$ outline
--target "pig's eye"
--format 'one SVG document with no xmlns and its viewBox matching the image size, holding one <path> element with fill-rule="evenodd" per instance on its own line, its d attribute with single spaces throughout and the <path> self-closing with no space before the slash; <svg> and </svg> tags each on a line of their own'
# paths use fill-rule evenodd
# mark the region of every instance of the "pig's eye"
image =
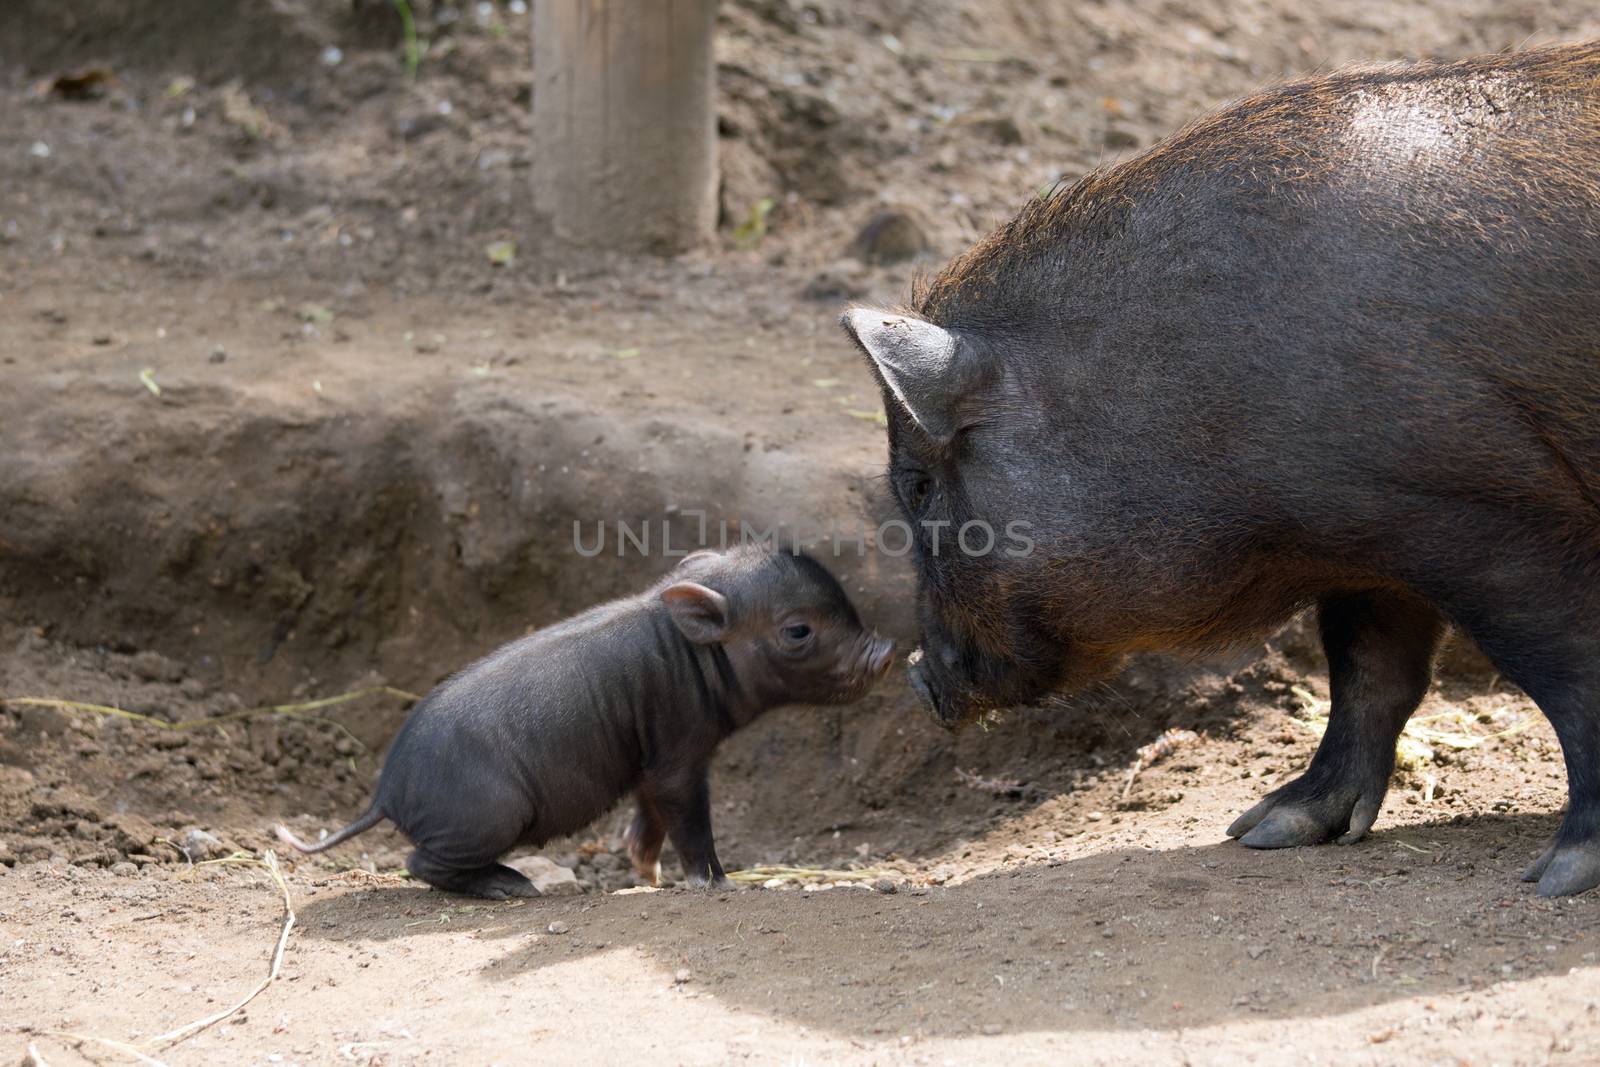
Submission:
<svg viewBox="0 0 1600 1067">
<path fill-rule="evenodd" d="M 782 632 L 784 637 L 789 641 L 798 643 L 808 638 L 812 632 L 811 627 L 803 622 L 784 626 Z"/>
<path fill-rule="evenodd" d="M 931 480 L 925 477 L 917 476 L 907 482 L 907 500 L 909 508 L 915 513 L 921 512 L 931 490 Z"/>
</svg>

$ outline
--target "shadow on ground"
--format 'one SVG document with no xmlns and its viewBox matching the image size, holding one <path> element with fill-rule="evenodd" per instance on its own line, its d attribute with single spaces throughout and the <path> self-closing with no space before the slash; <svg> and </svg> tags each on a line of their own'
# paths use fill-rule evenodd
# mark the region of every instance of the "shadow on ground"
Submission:
<svg viewBox="0 0 1600 1067">
<path fill-rule="evenodd" d="M 1360 845 L 1264 853 L 1222 843 L 1160 851 L 1118 850 L 1047 866 L 1018 866 L 952 886 L 886 894 L 858 889 L 704 894 L 681 890 L 486 905 L 425 890 L 393 887 L 356 890 L 313 901 L 300 911 L 306 937 L 331 941 L 426 940 L 443 931 L 498 943 L 479 973 L 487 984 L 554 969 L 595 954 L 631 949 L 658 967 L 660 983 L 826 1031 L 860 1037 L 917 1030 L 929 1035 L 1113 1028 L 1178 1030 L 1256 1014 L 1271 1018 L 1331 1015 L 1400 999 L 1564 973 L 1594 959 L 1597 896 L 1552 902 L 1535 898 L 1516 873 L 1555 829 L 1556 817 L 1509 815 L 1378 832 Z"/>
</svg>

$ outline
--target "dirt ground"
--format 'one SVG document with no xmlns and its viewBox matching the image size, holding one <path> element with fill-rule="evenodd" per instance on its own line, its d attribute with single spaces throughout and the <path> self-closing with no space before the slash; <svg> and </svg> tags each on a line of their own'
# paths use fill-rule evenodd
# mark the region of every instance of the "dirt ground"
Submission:
<svg viewBox="0 0 1600 1067">
<path fill-rule="evenodd" d="M 573 872 L 568 894 L 490 906 L 420 889 L 397 876 L 405 844 L 386 829 L 286 871 L 294 913 L 279 977 L 241 1012 L 176 1044 L 153 1038 L 233 1004 L 265 977 L 285 920 L 281 889 L 258 863 L 277 819 L 312 837 L 359 812 L 408 701 L 391 690 L 292 715 L 238 716 L 250 708 L 389 687 L 417 694 L 497 643 L 647 581 L 667 565 L 658 552 L 578 556 L 572 530 L 623 520 L 689 544 L 700 520 L 765 525 L 798 514 L 848 532 L 886 517 L 877 395 L 833 322 L 850 298 L 898 299 L 910 280 L 1057 178 L 1142 148 L 1199 111 L 1274 78 L 1354 60 L 1456 54 L 1595 36 L 1600 18 L 1579 2 L 1361 2 L 1310 8 L 1283 0 L 1002 3 L 729 0 L 718 39 L 723 223 L 718 247 L 672 262 L 623 261 L 549 246 L 527 201 L 527 15 L 509 4 L 417 5 L 427 53 L 408 84 L 390 5 L 327 0 L 17 1 L 0 13 L 0 696 L 109 704 L 180 728 L 56 705 L 0 704 L 0 1061 L 136 1063 L 126 1045 L 166 1063 L 686 1063 L 1586 1064 L 1600 1062 L 1600 929 L 1596 895 L 1544 902 L 1516 878 L 1555 829 L 1566 788 L 1554 736 L 1527 700 L 1458 648 L 1411 728 L 1378 830 L 1362 844 L 1260 854 L 1222 838 L 1231 817 L 1306 764 L 1327 708 L 1320 656 L 1300 626 L 1215 663 L 1138 662 L 1114 683 L 952 738 L 929 723 L 897 677 L 857 707 L 781 711 L 732 739 L 712 781 L 720 854 L 729 868 L 792 864 L 841 871 L 712 895 L 636 886 L 619 846 L 626 807 L 543 854 Z M 903 561 L 821 545 L 871 622 L 914 640 Z M 857 235 L 885 210 L 911 220 L 907 262 Z M 82 88 L 55 78 L 103 67 L 112 80 Z M 1146 764 L 1139 755 L 1169 730 L 1191 731 Z"/>
</svg>

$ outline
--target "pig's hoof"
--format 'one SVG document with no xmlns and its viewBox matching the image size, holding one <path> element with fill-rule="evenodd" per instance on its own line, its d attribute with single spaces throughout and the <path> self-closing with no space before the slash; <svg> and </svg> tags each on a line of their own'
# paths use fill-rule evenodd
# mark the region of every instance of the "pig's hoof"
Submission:
<svg viewBox="0 0 1600 1067">
<path fill-rule="evenodd" d="M 1520 877 L 1523 882 L 1537 882 L 1549 866 L 1557 851 L 1557 846 L 1552 844 L 1530 865 L 1522 872 Z"/>
<path fill-rule="evenodd" d="M 1313 845 L 1336 839 L 1342 844 L 1351 844 L 1362 839 L 1375 821 L 1383 795 L 1382 789 L 1366 792 L 1348 789 L 1323 789 L 1303 777 L 1272 793 L 1236 819 L 1227 829 L 1227 835 L 1239 839 L 1246 847 L 1268 849 Z"/>
<path fill-rule="evenodd" d="M 1581 893 L 1600 885 L 1600 844 L 1585 844 L 1564 847 L 1553 845 L 1522 873 L 1522 881 L 1537 881 L 1536 894 L 1542 897 L 1566 896 Z"/>
</svg>

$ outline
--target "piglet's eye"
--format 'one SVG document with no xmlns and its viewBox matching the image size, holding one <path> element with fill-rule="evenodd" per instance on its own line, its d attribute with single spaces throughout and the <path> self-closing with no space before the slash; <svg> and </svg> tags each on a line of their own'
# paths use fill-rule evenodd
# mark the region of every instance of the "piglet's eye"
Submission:
<svg viewBox="0 0 1600 1067">
<path fill-rule="evenodd" d="M 798 642 L 804 640 L 811 635 L 812 631 L 810 625 L 803 623 L 796 623 L 784 627 L 782 631 L 784 637 L 789 640 Z"/>
</svg>

